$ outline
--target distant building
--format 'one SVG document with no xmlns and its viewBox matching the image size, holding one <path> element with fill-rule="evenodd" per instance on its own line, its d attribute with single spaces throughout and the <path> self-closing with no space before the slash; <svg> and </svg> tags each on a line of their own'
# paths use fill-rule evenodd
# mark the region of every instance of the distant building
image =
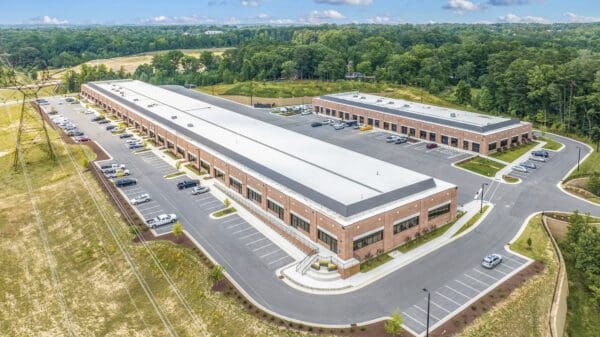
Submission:
<svg viewBox="0 0 600 337">
<path fill-rule="evenodd" d="M 363 73 L 359 72 L 350 72 L 352 73 L 348 73 L 345 75 L 345 79 L 354 80 L 371 80 L 375 79 L 375 76 L 368 76 Z"/>
<path fill-rule="evenodd" d="M 210 31 L 205 31 L 204 34 L 207 35 L 214 35 L 223 34 L 224 32 L 220 30 L 208 30 Z"/>
<path fill-rule="evenodd" d="M 518 119 L 513 119 L 423 104 L 402 100 L 355 92 L 335 94 L 326 95 L 313 99 L 313 107 L 315 113 L 347 120 L 354 120 L 377 128 L 402 134 L 428 141 L 486 155 L 489 153 L 515 146 L 530 141 L 532 137 L 532 123 L 523 122 Z"/>
</svg>

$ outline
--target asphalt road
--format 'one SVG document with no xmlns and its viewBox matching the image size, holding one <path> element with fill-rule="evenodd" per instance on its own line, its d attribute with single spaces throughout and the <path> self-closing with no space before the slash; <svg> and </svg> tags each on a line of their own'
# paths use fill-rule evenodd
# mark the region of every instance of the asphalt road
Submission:
<svg viewBox="0 0 600 337">
<path fill-rule="evenodd" d="M 73 120 L 84 132 L 99 143 L 118 161 L 129 166 L 143 191 L 150 193 L 162 210 L 177 213 L 188 231 L 229 273 L 242 288 L 258 303 L 279 315 L 316 324 L 341 325 L 364 322 L 387 316 L 398 308 L 404 313 L 406 326 L 420 334 L 424 329 L 425 315 L 423 311 L 425 296 L 421 289 L 425 287 L 432 292 L 432 323 L 450 316 L 454 310 L 474 296 L 493 287 L 503 275 L 523 264 L 524 260 L 505 251 L 503 246 L 512 239 L 528 216 L 542 210 L 590 212 L 600 216 L 600 208 L 570 196 L 559 190 L 556 183 L 576 164 L 579 143 L 560 137 L 554 137 L 566 146 L 562 151 L 552 155 L 550 161 L 524 178 L 521 184 L 513 185 L 501 184 L 452 167 L 450 163 L 460 158 L 461 154 L 454 151 L 438 150 L 426 151 L 418 144 L 394 145 L 385 143 L 377 133 L 362 134 L 350 129 L 335 131 L 329 127 L 311 128 L 309 124 L 316 116 L 282 117 L 207 95 L 197 94 L 206 101 L 313 137 L 454 183 L 459 186 L 459 204 L 471 201 L 483 182 L 490 183 L 484 198 L 496 205 L 482 224 L 463 237 L 371 284 L 350 293 L 335 295 L 315 295 L 293 289 L 277 278 L 270 263 L 254 251 L 246 244 L 257 239 L 239 238 L 244 234 L 221 220 L 216 221 L 207 217 L 210 212 L 187 194 L 176 190 L 173 182 L 163 179 L 164 167 L 152 165 L 139 154 L 135 155 L 124 146 L 123 142 L 96 124 L 89 122 L 89 116 L 77 113 L 71 105 L 55 105 L 59 112 Z M 481 258 L 490 252 L 498 252 L 506 256 L 506 262 L 496 271 L 488 271 L 479 267 Z M 582 157 L 590 150 L 582 147 Z M 292 260 L 283 258 L 282 266 Z"/>
</svg>

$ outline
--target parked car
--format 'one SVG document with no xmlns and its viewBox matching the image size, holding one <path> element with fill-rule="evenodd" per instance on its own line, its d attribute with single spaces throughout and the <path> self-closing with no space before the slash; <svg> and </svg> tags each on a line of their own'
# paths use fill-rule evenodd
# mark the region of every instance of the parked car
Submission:
<svg viewBox="0 0 600 337">
<path fill-rule="evenodd" d="M 145 146 L 141 143 L 133 143 L 128 145 L 128 149 L 131 149 L 129 150 L 144 148 Z"/>
<path fill-rule="evenodd" d="M 345 127 L 343 123 L 337 123 L 333 125 L 333 128 L 336 130 L 340 130 L 345 128 L 343 127 Z"/>
<path fill-rule="evenodd" d="M 79 136 L 83 136 L 84 134 L 84 133 L 77 129 L 74 129 L 70 131 L 67 134 L 67 135 L 72 137 Z"/>
<path fill-rule="evenodd" d="M 301 112 L 302 117 L 303 116 L 310 115 L 313 113 L 309 110 L 305 110 Z"/>
<path fill-rule="evenodd" d="M 544 157 L 532 156 L 529 159 L 529 160 L 534 161 L 542 162 L 546 162 L 548 160 Z"/>
<path fill-rule="evenodd" d="M 184 189 L 191 188 L 189 187 L 194 187 L 199 185 L 199 181 L 195 180 L 185 180 L 178 183 L 177 184 L 177 188 L 181 190 Z"/>
<path fill-rule="evenodd" d="M 110 169 L 124 169 L 127 167 L 123 164 L 113 163 L 114 164 L 109 164 L 101 165 L 100 168 L 101 170 Z"/>
<path fill-rule="evenodd" d="M 111 130 L 110 130 L 112 134 L 115 134 L 120 133 L 124 131 L 123 129 L 116 127 L 118 128 L 115 128 Z"/>
<path fill-rule="evenodd" d="M 360 131 L 368 131 L 373 129 L 373 126 L 371 125 L 362 125 L 364 126 L 360 127 Z"/>
<path fill-rule="evenodd" d="M 526 168 L 531 169 L 536 169 L 537 167 L 534 162 L 526 161 L 519 164 L 519 165 Z"/>
<path fill-rule="evenodd" d="M 137 180 L 132 178 L 123 178 L 115 181 L 115 185 L 118 187 L 124 187 L 128 186 L 135 185 L 137 184 Z"/>
<path fill-rule="evenodd" d="M 104 173 L 105 177 L 110 179 L 122 177 L 131 175 L 130 174 L 130 171 L 126 169 L 124 170 L 118 169 L 120 170 L 113 170 L 115 171 Z"/>
<path fill-rule="evenodd" d="M 129 200 L 132 205 L 136 205 L 151 201 L 150 195 L 146 193 L 142 194 L 141 194 Z"/>
<path fill-rule="evenodd" d="M 514 165 L 516 166 L 512 166 L 512 170 L 515 171 L 516 171 L 524 173 L 528 173 L 528 169 L 526 167 L 519 165 Z"/>
<path fill-rule="evenodd" d="M 105 129 L 108 130 L 112 130 L 117 128 L 117 126 L 113 124 L 109 124 L 111 125 L 107 125 Z"/>
<path fill-rule="evenodd" d="M 124 133 L 120 135 L 119 134 L 119 138 L 123 139 L 130 138 L 134 135 L 129 133 L 128 133 Z"/>
<path fill-rule="evenodd" d="M 143 140 L 136 138 L 132 138 L 134 139 L 128 139 L 125 141 L 127 145 L 128 144 L 132 144 L 141 143 L 142 141 Z"/>
<path fill-rule="evenodd" d="M 319 127 L 323 125 L 323 123 L 319 122 L 313 122 L 312 124 L 311 122 L 311 127 Z"/>
<path fill-rule="evenodd" d="M 408 140 L 408 138 L 404 136 L 401 136 L 396 139 L 395 144 L 402 144 L 407 142 Z"/>
<path fill-rule="evenodd" d="M 357 125 L 358 123 L 358 121 L 356 120 L 349 120 L 345 121 L 346 128 L 347 127 L 353 127 Z"/>
<path fill-rule="evenodd" d="M 76 138 L 75 136 L 75 141 L 79 143 L 84 142 L 90 141 L 90 138 L 89 138 L 85 136 L 77 136 Z"/>
<path fill-rule="evenodd" d="M 535 157 L 539 157 L 548 158 L 549 156 L 549 155 L 548 151 L 542 150 L 531 151 L 531 155 Z"/>
<path fill-rule="evenodd" d="M 435 143 L 428 143 L 426 146 L 427 149 L 434 149 L 438 147 L 439 146 Z"/>
<path fill-rule="evenodd" d="M 486 268 L 491 269 L 498 265 L 502 262 L 502 256 L 498 254 L 490 254 L 486 256 L 485 256 L 482 262 L 482 266 Z"/>
<path fill-rule="evenodd" d="M 396 142 L 396 141 L 398 138 L 398 136 L 392 135 L 391 136 L 387 136 L 385 139 L 386 142 L 388 143 L 392 143 Z"/>
<path fill-rule="evenodd" d="M 87 109 L 89 110 L 85 110 L 84 114 L 94 114 L 94 111 L 92 110 Z"/>
<path fill-rule="evenodd" d="M 207 192 L 210 190 L 209 187 L 205 186 L 196 186 L 192 188 L 192 193 L 190 194 L 195 195 L 202 194 Z"/>
<path fill-rule="evenodd" d="M 146 220 L 146 222 L 147 226 L 154 229 L 160 226 L 171 224 L 176 222 L 178 217 L 174 214 L 162 214 L 150 219 Z"/>
<path fill-rule="evenodd" d="M 353 127 L 353 129 L 358 130 L 359 130 L 365 125 L 361 123 L 356 123 Z"/>
<path fill-rule="evenodd" d="M 110 120 L 105 119 L 101 119 L 103 120 L 98 121 L 98 124 L 106 124 L 110 123 Z"/>
<path fill-rule="evenodd" d="M 92 118 L 91 121 L 94 122 L 98 122 L 106 119 L 104 118 L 106 117 L 100 116 L 96 116 Z"/>
</svg>

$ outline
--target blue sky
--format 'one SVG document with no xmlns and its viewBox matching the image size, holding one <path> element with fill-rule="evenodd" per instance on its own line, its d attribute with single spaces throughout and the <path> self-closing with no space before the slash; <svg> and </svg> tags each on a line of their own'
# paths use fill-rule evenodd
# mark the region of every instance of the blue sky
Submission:
<svg viewBox="0 0 600 337">
<path fill-rule="evenodd" d="M 0 15 L 0 24 L 38 24 L 53 25 L 76 24 L 275 24 L 365 23 L 418 23 L 441 22 L 481 23 L 512 22 L 600 22 L 600 1 L 596 0 L 147 0 L 143 1 L 111 0 L 88 1 L 84 0 L 2 0 Z"/>
</svg>

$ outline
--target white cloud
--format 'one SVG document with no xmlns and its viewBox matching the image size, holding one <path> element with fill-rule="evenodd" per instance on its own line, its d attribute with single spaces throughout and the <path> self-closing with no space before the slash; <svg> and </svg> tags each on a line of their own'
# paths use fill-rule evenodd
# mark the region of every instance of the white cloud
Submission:
<svg viewBox="0 0 600 337">
<path fill-rule="evenodd" d="M 379 15 L 370 17 L 365 20 L 366 23 L 375 24 L 393 24 L 406 23 L 406 20 L 403 19 L 398 17 L 390 17 L 392 16 L 385 14 L 387 15 Z"/>
<path fill-rule="evenodd" d="M 257 0 L 241 0 L 240 2 L 242 6 L 247 7 L 258 7 L 259 3 Z"/>
<path fill-rule="evenodd" d="M 46 15 L 45 16 L 37 17 L 30 20 L 30 23 L 34 24 L 55 25 L 60 25 L 69 24 L 68 20 L 62 20 L 55 17 L 51 17 Z"/>
<path fill-rule="evenodd" d="M 315 10 L 311 11 L 306 17 L 298 19 L 300 22 L 317 23 L 321 23 L 325 21 L 334 20 L 338 20 L 346 18 L 343 14 L 336 10 L 331 9 L 329 10 L 325 10 L 321 11 Z"/>
<path fill-rule="evenodd" d="M 444 9 L 448 9 L 453 10 L 458 12 L 467 11 L 475 11 L 481 9 L 481 5 L 473 2 L 469 0 L 448 0 L 447 4 L 443 6 Z"/>
<path fill-rule="evenodd" d="M 600 22 L 600 17 L 594 17 L 578 15 L 574 13 L 570 12 L 568 12 L 563 15 L 568 18 L 570 22 L 579 23 L 581 23 Z"/>
<path fill-rule="evenodd" d="M 139 20 L 139 24 L 154 24 L 158 25 L 165 24 L 170 24 L 174 25 L 181 24 L 209 24 L 216 23 L 215 19 L 210 17 L 193 15 L 191 16 L 180 16 L 170 17 L 161 15 L 153 17 Z"/>
<path fill-rule="evenodd" d="M 523 5 L 528 4 L 534 2 L 533 0 L 488 0 L 488 2 L 487 3 L 493 6 L 504 6 Z"/>
<path fill-rule="evenodd" d="M 257 17 L 257 18 L 263 20 L 268 19 L 271 17 L 268 14 L 264 13 L 260 13 Z"/>
<path fill-rule="evenodd" d="M 372 4 L 373 0 L 315 0 L 316 3 L 328 4 L 333 5 L 368 5 Z"/>
<path fill-rule="evenodd" d="M 520 16 L 510 13 L 505 16 L 503 16 L 499 17 L 499 20 L 503 22 L 512 23 L 549 23 L 549 20 L 546 19 L 542 17 L 536 16 Z"/>
</svg>

